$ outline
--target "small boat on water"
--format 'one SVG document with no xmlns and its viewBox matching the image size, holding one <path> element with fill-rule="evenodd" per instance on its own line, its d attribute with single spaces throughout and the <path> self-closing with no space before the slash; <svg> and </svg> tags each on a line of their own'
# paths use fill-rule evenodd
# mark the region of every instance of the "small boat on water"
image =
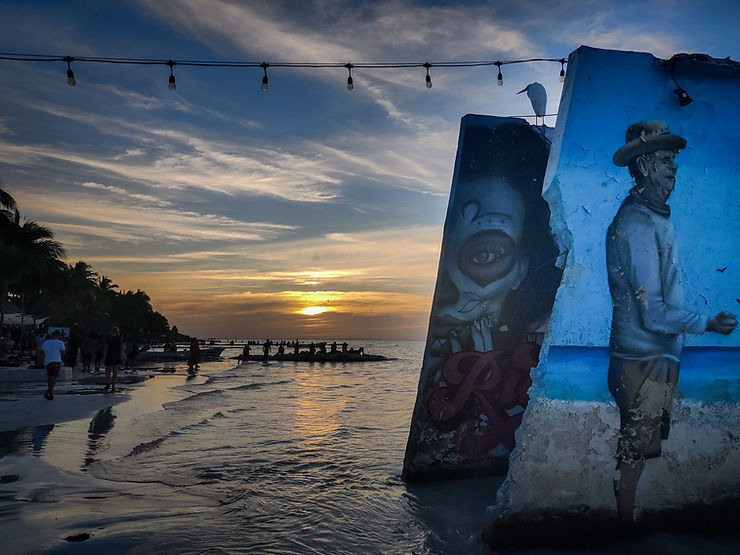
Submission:
<svg viewBox="0 0 740 555">
<path fill-rule="evenodd" d="M 144 361 L 148 362 L 153 361 L 185 361 L 189 359 L 190 353 L 189 349 L 174 351 L 151 350 L 141 351 L 131 358 L 132 361 Z M 212 359 L 219 358 L 225 347 L 207 347 L 200 349 L 201 359 Z"/>
</svg>

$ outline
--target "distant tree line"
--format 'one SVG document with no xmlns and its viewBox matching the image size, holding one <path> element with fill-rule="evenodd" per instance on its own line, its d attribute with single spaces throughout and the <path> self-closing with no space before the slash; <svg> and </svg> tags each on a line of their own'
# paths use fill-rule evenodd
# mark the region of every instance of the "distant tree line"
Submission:
<svg viewBox="0 0 740 555">
<path fill-rule="evenodd" d="M 148 295 L 143 291 L 123 291 L 106 276 L 97 274 L 88 263 L 81 261 L 69 265 L 64 262 L 66 255 L 64 247 L 54 238 L 54 234 L 49 228 L 21 216 L 16 202 L 11 195 L 0 187 L 0 326 L 4 315 L 12 306 L 27 314 L 48 316 L 53 326 L 77 326 L 82 330 L 107 334 L 115 324 L 127 338 L 140 341 L 159 338 L 169 333 L 170 329 L 166 317 L 153 309 Z"/>
</svg>

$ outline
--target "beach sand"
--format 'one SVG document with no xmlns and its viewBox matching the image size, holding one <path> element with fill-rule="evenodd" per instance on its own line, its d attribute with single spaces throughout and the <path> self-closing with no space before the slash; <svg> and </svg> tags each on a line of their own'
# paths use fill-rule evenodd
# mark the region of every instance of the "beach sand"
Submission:
<svg viewBox="0 0 740 555">
<path fill-rule="evenodd" d="M 136 422 L 151 412 L 161 410 L 163 403 L 183 397 L 170 387 L 187 382 L 187 376 L 140 370 L 120 371 L 117 392 L 104 393 L 105 374 L 92 375 L 75 370 L 71 379 L 57 384 L 54 400 L 49 401 L 41 397 L 46 388 L 45 382 L 0 383 L 0 531 L 3 537 L 3 551 L 7 553 L 26 553 L 70 549 L 79 554 L 86 546 L 85 540 L 96 536 L 95 551 L 126 552 L 142 542 L 137 536 L 137 515 L 161 512 L 172 492 L 170 487 L 153 483 L 113 483 L 88 473 L 96 465 L 97 452 L 105 440 L 105 448 L 124 455 L 139 443 Z M 192 503 L 183 503 L 184 492 L 178 492 L 177 511 L 184 513 L 201 511 L 208 501 L 192 495 Z M 100 532 L 115 526 L 117 539 L 107 542 Z M 51 433 L 60 434 L 60 423 L 65 423 L 65 437 L 51 442 L 45 441 Z M 105 436 L 115 423 L 116 433 L 111 437 Z M 127 538 L 129 545 L 122 544 L 120 538 Z"/>
<path fill-rule="evenodd" d="M 51 401 L 42 398 L 47 386 L 44 381 L 34 382 L 0 382 L 0 432 L 15 430 L 25 427 L 53 424 L 90 417 L 104 408 L 118 404 L 127 399 L 125 394 L 136 383 L 140 383 L 152 374 L 136 370 L 124 371 L 119 374 L 120 393 L 107 394 L 102 391 L 105 381 L 104 372 L 93 375 L 74 369 L 71 380 L 59 381 L 55 388 L 55 398 Z"/>
</svg>

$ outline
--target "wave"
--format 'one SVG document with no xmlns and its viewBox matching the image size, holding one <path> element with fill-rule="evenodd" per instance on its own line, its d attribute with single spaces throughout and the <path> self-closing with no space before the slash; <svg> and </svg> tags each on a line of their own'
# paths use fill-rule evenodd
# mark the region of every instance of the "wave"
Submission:
<svg viewBox="0 0 740 555">
<path fill-rule="evenodd" d="M 128 457 L 140 455 L 141 454 L 155 449 L 169 437 L 172 435 L 168 435 L 148 442 L 142 443 L 134 447 L 128 455 Z"/>
<path fill-rule="evenodd" d="M 266 386 L 279 385 L 290 383 L 293 381 L 291 380 L 282 380 L 274 382 L 258 382 L 227 388 L 223 391 L 234 391 L 254 389 L 259 389 Z"/>
</svg>

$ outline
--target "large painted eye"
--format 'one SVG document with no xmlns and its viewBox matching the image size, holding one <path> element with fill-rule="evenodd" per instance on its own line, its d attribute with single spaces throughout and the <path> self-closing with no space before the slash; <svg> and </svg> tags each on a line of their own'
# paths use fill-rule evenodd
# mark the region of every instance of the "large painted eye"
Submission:
<svg viewBox="0 0 740 555">
<path fill-rule="evenodd" d="M 506 254 L 505 248 L 499 247 L 487 248 L 487 247 L 480 251 L 472 254 L 472 262 L 476 264 L 488 264 L 500 262 Z"/>
<path fill-rule="evenodd" d="M 486 230 L 478 233 L 470 237 L 460 249 L 457 260 L 458 266 L 463 273 L 479 285 L 483 287 L 507 275 L 513 267 L 517 258 L 517 248 L 512 238 L 500 230 Z"/>
</svg>

